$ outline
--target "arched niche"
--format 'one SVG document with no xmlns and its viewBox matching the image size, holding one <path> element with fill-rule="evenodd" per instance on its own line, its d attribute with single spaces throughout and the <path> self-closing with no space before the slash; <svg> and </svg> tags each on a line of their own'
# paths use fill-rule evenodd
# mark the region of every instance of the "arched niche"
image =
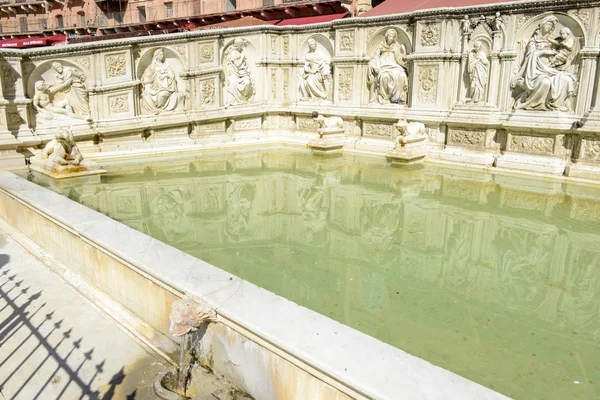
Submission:
<svg viewBox="0 0 600 400">
<path fill-rule="evenodd" d="M 569 28 L 575 37 L 579 38 L 580 48 L 585 46 L 587 40 L 584 28 L 579 21 L 568 14 L 557 12 L 549 12 L 540 15 L 526 22 L 520 29 L 515 36 L 518 51 L 522 50 L 533 35 L 536 30 L 544 19 L 550 16 L 555 16 L 558 20 L 558 24 L 555 29 L 555 35 L 558 36 L 560 29 L 564 27 Z"/>
<path fill-rule="evenodd" d="M 367 49 L 367 53 L 370 57 L 373 55 L 385 38 L 385 33 L 390 29 L 395 30 L 398 43 L 404 46 L 406 50 L 406 54 L 410 54 L 412 51 L 412 43 L 408 34 L 401 28 L 392 26 L 388 26 L 383 28 L 376 33 L 368 44 Z"/>
<path fill-rule="evenodd" d="M 89 71 L 82 69 L 71 61 L 65 60 L 50 60 L 42 63 L 35 68 L 29 75 L 26 86 L 26 93 L 28 98 L 33 98 L 35 91 L 35 83 L 41 80 L 48 84 L 53 85 L 56 81 L 57 73 L 53 67 L 53 63 L 58 63 L 67 68 L 71 69 L 84 78 L 85 82 L 84 83 L 87 88 L 88 84 L 87 81 L 89 77 Z"/>
<path fill-rule="evenodd" d="M 137 65 L 136 72 L 136 77 L 141 78 L 144 72 L 147 68 L 152 62 L 155 52 L 159 49 L 163 51 L 165 62 L 167 62 L 178 76 L 185 70 L 183 61 L 180 57 L 177 52 L 167 47 L 153 47 L 145 50 L 141 55 Z"/>
<path fill-rule="evenodd" d="M 319 52 L 331 59 L 334 51 L 333 45 L 329 39 L 325 35 L 319 34 L 315 34 L 308 37 L 301 45 L 301 49 L 299 57 L 302 61 L 306 56 L 309 51 L 308 41 L 311 39 L 315 40 L 317 43 L 317 52 Z"/>
<path fill-rule="evenodd" d="M 220 58 L 223 69 L 222 76 L 225 103 L 225 107 L 232 105 L 238 105 L 248 103 L 261 96 L 260 90 L 262 85 L 255 80 L 255 72 L 258 53 L 251 41 L 245 38 L 236 38 L 227 42 L 220 54 Z"/>
</svg>

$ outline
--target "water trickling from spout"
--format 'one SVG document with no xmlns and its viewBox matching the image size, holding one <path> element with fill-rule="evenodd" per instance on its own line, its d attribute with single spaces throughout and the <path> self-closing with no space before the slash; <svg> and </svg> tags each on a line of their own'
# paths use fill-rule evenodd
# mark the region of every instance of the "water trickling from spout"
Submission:
<svg viewBox="0 0 600 400">
<path fill-rule="evenodd" d="M 186 333 L 182 338 L 182 341 L 180 345 L 180 351 L 179 364 L 178 375 L 177 394 L 185 395 L 187 389 L 186 386 L 187 380 L 191 359 L 189 356 L 189 352 L 191 344 L 191 335 Z"/>
</svg>

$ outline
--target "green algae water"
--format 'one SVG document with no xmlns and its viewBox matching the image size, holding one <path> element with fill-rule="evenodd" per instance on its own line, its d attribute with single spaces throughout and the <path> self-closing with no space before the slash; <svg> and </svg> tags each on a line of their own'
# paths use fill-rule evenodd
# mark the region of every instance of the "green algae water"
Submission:
<svg viewBox="0 0 600 400">
<path fill-rule="evenodd" d="M 431 166 L 392 168 L 380 158 L 349 156 L 319 158 L 305 151 L 269 149 L 260 152 L 240 151 L 224 154 L 208 154 L 192 159 L 153 159 L 145 164 L 105 164 L 109 172 L 98 184 L 61 183 L 55 190 L 132 227 L 295 302 L 499 392 L 518 399 L 600 399 L 600 188 L 570 185 L 537 179 Z"/>
</svg>

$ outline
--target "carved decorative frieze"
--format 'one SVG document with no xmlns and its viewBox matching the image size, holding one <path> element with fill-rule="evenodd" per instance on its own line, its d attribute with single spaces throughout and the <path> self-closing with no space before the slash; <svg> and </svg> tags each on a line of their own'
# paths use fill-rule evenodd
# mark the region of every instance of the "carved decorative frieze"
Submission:
<svg viewBox="0 0 600 400">
<path fill-rule="evenodd" d="M 519 135 L 510 135 L 509 150 L 519 152 L 546 154 L 552 154 L 554 147 L 554 138 L 552 137 L 529 136 Z"/>
<path fill-rule="evenodd" d="M 274 100 L 278 99 L 277 98 L 277 69 L 273 67 L 270 71 L 270 79 L 271 77 L 270 88 L 271 98 Z"/>
<path fill-rule="evenodd" d="M 79 57 L 73 59 L 73 62 L 81 68 L 82 70 L 90 72 L 90 58 L 88 57 Z"/>
<path fill-rule="evenodd" d="M 289 36 L 284 36 L 283 39 L 283 54 L 284 56 L 288 56 L 289 54 Z"/>
<path fill-rule="evenodd" d="M 393 125 L 379 123 L 363 122 L 363 135 L 368 136 L 381 137 L 390 138 L 391 139 L 393 135 L 394 129 Z"/>
<path fill-rule="evenodd" d="M 432 66 L 420 66 L 418 76 L 419 81 L 418 84 L 417 99 L 420 103 L 431 104 L 436 102 L 437 83 L 438 75 L 438 65 Z"/>
<path fill-rule="evenodd" d="M 187 57 L 187 50 L 185 45 L 181 44 L 182 45 L 177 45 L 173 46 L 173 49 L 185 60 Z"/>
<path fill-rule="evenodd" d="M 352 99 L 353 86 L 353 69 L 349 68 L 340 68 L 338 74 L 339 96 L 339 100 L 343 101 L 347 101 Z"/>
<path fill-rule="evenodd" d="M 202 63 L 210 63 L 214 61 L 214 44 L 212 43 L 203 43 L 199 45 L 199 62 Z"/>
<path fill-rule="evenodd" d="M 277 55 L 278 51 L 277 50 L 277 37 L 275 36 L 271 36 L 270 41 L 270 51 L 272 56 L 273 56 Z"/>
<path fill-rule="evenodd" d="M 235 130 L 239 131 L 240 130 L 256 130 L 261 129 L 262 121 L 260 117 L 255 118 L 245 119 L 235 121 Z"/>
<path fill-rule="evenodd" d="M 370 27 L 372 28 L 367 28 L 366 33 L 366 39 L 367 43 L 371 41 L 371 40 L 374 36 L 381 28 L 377 27 Z"/>
<path fill-rule="evenodd" d="M 283 98 L 286 102 L 289 98 L 289 89 L 290 77 L 290 73 L 289 69 L 283 69 L 282 72 L 283 76 L 282 80 L 283 94 Z"/>
<path fill-rule="evenodd" d="M 449 133 L 448 144 L 451 145 L 463 146 L 472 147 L 483 147 L 485 143 L 485 130 L 477 130 L 455 129 L 451 129 Z"/>
<path fill-rule="evenodd" d="M 576 9 L 574 10 L 569 10 L 568 13 L 574 16 L 580 20 L 583 24 L 586 29 L 588 28 L 591 14 L 593 10 L 587 9 Z"/>
<path fill-rule="evenodd" d="M 14 92 L 16 89 L 16 83 L 18 79 L 18 75 L 11 65 L 4 65 L 1 70 L 2 74 L 2 84 L 4 92 Z"/>
<path fill-rule="evenodd" d="M 201 90 L 201 104 L 204 106 L 213 105 L 216 103 L 215 92 L 215 85 L 214 78 L 210 80 L 206 80 L 202 82 L 200 86 Z"/>
<path fill-rule="evenodd" d="M 600 161 L 600 139 L 589 139 L 587 138 L 583 140 L 583 158 L 592 161 Z"/>
<path fill-rule="evenodd" d="M 535 15 L 532 14 L 524 14 L 526 15 L 521 15 L 516 18 L 516 31 L 517 31 L 528 21 Z"/>
<path fill-rule="evenodd" d="M 130 110 L 129 105 L 129 98 L 127 94 L 122 94 L 124 95 L 120 95 L 109 97 L 109 114 L 116 114 L 129 113 Z"/>
<path fill-rule="evenodd" d="M 126 61 L 125 54 L 117 54 L 115 55 L 110 55 L 106 56 L 106 72 L 108 77 L 110 78 L 114 77 L 118 77 L 126 75 Z"/>
<path fill-rule="evenodd" d="M 307 117 L 297 117 L 297 128 L 300 130 L 316 131 L 319 127 L 318 122 L 311 118 Z"/>
<path fill-rule="evenodd" d="M 201 124 L 196 127 L 196 132 L 200 134 L 206 134 L 218 132 L 224 132 L 225 130 L 225 123 L 226 122 L 222 121 L 221 122 L 217 122 Z"/>
<path fill-rule="evenodd" d="M 354 49 L 354 31 L 344 31 L 340 33 L 340 40 L 339 49 L 342 51 L 353 51 Z"/>
<path fill-rule="evenodd" d="M 427 24 L 422 27 L 420 40 L 421 46 L 436 46 L 439 44 L 440 34 L 440 28 L 439 24 L 430 23 L 432 24 Z"/>
</svg>

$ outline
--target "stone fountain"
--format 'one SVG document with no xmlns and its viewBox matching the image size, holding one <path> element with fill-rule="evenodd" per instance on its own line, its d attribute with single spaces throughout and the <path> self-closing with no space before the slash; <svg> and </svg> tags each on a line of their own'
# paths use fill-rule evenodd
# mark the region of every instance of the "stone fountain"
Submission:
<svg viewBox="0 0 600 400">
<path fill-rule="evenodd" d="M 401 118 L 394 126 L 398 133 L 396 140 L 396 145 L 392 152 L 388 153 L 386 157 L 393 165 L 398 164 L 410 164 L 422 160 L 427 153 L 426 148 L 427 131 L 425 125 L 420 122 L 408 122 Z"/>
<path fill-rule="evenodd" d="M 211 369 L 209 365 L 203 365 L 198 356 L 198 349 L 202 344 L 202 338 L 209 323 L 216 323 L 216 311 L 204 304 L 187 297 L 174 301 L 171 307 L 169 332 L 173 336 L 181 339 L 179 362 L 178 367 L 168 370 L 160 374 L 155 381 L 154 387 L 156 395 L 165 400 L 183 400 L 187 399 L 200 400 L 253 400 L 250 396 L 235 387 L 223 377 L 216 375 Z"/>
<path fill-rule="evenodd" d="M 54 179 L 60 179 L 96 175 L 106 173 L 106 171 L 101 169 L 95 162 L 85 161 L 74 139 L 72 131 L 72 127 L 66 128 L 59 127 L 54 139 L 47 143 L 41 153 L 30 158 L 30 169 L 48 176 Z"/>
</svg>

